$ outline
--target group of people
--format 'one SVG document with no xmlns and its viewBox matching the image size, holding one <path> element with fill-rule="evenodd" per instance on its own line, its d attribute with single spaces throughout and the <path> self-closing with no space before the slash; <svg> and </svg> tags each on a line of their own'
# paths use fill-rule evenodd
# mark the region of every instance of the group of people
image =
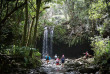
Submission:
<svg viewBox="0 0 110 74">
<path fill-rule="evenodd" d="M 60 65 L 59 64 L 60 61 L 59 56 L 57 56 L 57 53 L 54 57 L 54 58 L 56 61 L 56 65 Z M 63 54 L 61 58 L 62 67 L 64 67 L 65 58 Z"/>
<path fill-rule="evenodd" d="M 59 65 L 60 64 L 60 59 L 61 60 L 62 67 L 64 67 L 65 58 L 63 54 L 61 58 L 62 59 L 58 58 L 60 57 L 56 55 L 58 54 L 55 54 L 54 58 L 56 65 Z M 89 59 L 88 58 L 93 56 L 89 55 L 88 51 L 84 52 L 86 53 L 82 53 L 85 54 L 85 59 Z M 47 54 L 46 57 L 47 64 L 48 64 L 50 59 L 52 58 Z"/>
<path fill-rule="evenodd" d="M 59 65 L 60 61 L 59 55 L 58 57 L 56 53 L 54 57 L 54 58 L 56 65 Z M 62 55 L 61 60 L 62 67 L 64 67 L 65 58 L 64 55 Z M 48 63 L 51 58 L 49 55 L 46 55 L 46 59 L 47 63 L 48 65 Z"/>
</svg>

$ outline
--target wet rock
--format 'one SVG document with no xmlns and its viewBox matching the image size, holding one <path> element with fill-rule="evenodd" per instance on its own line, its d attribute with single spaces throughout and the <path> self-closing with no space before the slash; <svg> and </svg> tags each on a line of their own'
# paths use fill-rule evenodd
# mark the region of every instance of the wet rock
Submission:
<svg viewBox="0 0 110 74">
<path fill-rule="evenodd" d="M 80 74 L 78 72 L 74 71 L 70 72 L 66 72 L 63 74 Z"/>
<path fill-rule="evenodd" d="M 45 72 L 40 72 L 40 74 L 48 74 Z"/>
<path fill-rule="evenodd" d="M 74 61 L 71 59 L 65 59 L 65 63 L 70 63 Z"/>
<path fill-rule="evenodd" d="M 79 67 L 79 66 L 83 65 L 83 63 L 79 61 L 75 62 L 74 65 L 75 67 Z"/>
<path fill-rule="evenodd" d="M 65 71 L 68 72 L 74 71 L 74 68 L 69 68 Z"/>
<path fill-rule="evenodd" d="M 68 63 L 64 65 L 68 66 L 70 66 L 68 67 L 74 66 L 74 63 Z"/>
<path fill-rule="evenodd" d="M 96 73 L 99 69 L 94 66 L 89 66 L 91 67 L 83 68 L 79 69 L 79 72 L 82 73 Z"/>
</svg>

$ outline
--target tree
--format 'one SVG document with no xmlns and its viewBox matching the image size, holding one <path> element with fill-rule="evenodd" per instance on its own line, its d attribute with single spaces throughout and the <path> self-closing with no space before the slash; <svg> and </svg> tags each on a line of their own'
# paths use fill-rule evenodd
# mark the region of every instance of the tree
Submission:
<svg viewBox="0 0 110 74">
<path fill-rule="evenodd" d="M 28 0 L 25 0 L 26 5 L 25 6 L 25 19 L 24 32 L 23 39 L 22 46 L 25 46 L 27 42 L 26 43 L 27 39 L 27 31 L 28 19 Z"/>
<path fill-rule="evenodd" d="M 23 11 L 22 10 L 24 6 L 26 3 L 24 1 L 20 1 L 18 0 L 14 1 L 0 0 L 0 6 L 1 4 L 0 11 L 0 44 L 7 44 L 7 43 L 10 44 L 14 43 L 12 42 L 14 41 L 15 37 L 14 40 L 13 38 L 15 35 L 13 31 L 14 30 L 16 26 L 14 26 L 17 22 L 17 25 L 19 21 L 19 24 L 21 21 L 22 20 L 18 21 L 16 21 L 17 17 L 18 16 L 14 17 L 16 16 L 13 16 L 17 14 L 17 12 L 22 13 Z M 8 42 L 8 40 L 9 40 L 12 39 L 13 41 L 12 41 L 9 43 Z M 10 36 L 12 37 L 9 39 L 7 38 L 10 37 Z M 17 31 L 18 30 L 14 31 L 17 32 Z M 19 18 L 21 19 L 21 17 Z M 18 28 L 19 30 L 19 27 Z"/>
<path fill-rule="evenodd" d="M 36 0 L 36 9 L 37 7 L 36 16 L 36 23 L 34 29 L 34 33 L 33 40 L 34 48 L 37 42 L 37 34 L 36 36 L 37 32 L 37 27 L 38 23 L 39 15 L 40 8 L 41 0 Z"/>
</svg>

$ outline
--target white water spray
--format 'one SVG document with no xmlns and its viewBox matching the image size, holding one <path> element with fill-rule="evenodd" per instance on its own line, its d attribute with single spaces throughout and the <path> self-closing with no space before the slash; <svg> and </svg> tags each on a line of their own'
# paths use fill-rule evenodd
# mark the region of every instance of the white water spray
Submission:
<svg viewBox="0 0 110 74">
<path fill-rule="evenodd" d="M 44 29 L 44 33 L 43 44 L 42 57 L 45 58 L 45 55 L 49 53 L 47 52 L 48 50 L 48 30 L 46 26 Z"/>
<path fill-rule="evenodd" d="M 53 35 L 54 27 L 51 27 L 50 30 L 50 56 L 53 56 Z"/>
<path fill-rule="evenodd" d="M 44 29 L 44 34 L 43 43 L 42 56 L 44 59 L 46 55 L 47 54 L 52 57 L 53 55 L 53 35 L 54 27 L 50 27 L 49 30 L 46 26 Z M 49 37 L 49 35 L 50 35 L 50 36 Z"/>
</svg>

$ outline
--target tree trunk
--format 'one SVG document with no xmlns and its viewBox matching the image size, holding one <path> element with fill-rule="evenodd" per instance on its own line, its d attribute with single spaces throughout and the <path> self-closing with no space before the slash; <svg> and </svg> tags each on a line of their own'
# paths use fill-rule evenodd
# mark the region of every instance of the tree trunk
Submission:
<svg viewBox="0 0 110 74">
<path fill-rule="evenodd" d="M 2 8 L 3 0 L 1 0 L 0 3 L 0 16 L 3 16 L 2 15 Z M 1 22 L 1 17 L 0 18 L 0 22 Z M 0 25 L 1 25 L 2 24 L 0 24 Z"/>
<path fill-rule="evenodd" d="M 32 28 L 34 24 L 35 18 L 34 16 L 32 19 L 32 23 L 29 30 L 27 42 L 26 46 L 27 46 L 31 44 L 32 44 L 31 38 L 32 34 Z"/>
<path fill-rule="evenodd" d="M 40 8 L 41 0 L 36 0 L 36 9 L 37 7 L 36 16 L 36 23 L 34 28 L 34 32 L 33 41 L 34 47 L 36 47 L 37 41 L 37 27 L 38 23 L 39 15 Z"/>
<path fill-rule="evenodd" d="M 26 3 L 25 8 L 25 19 L 24 32 L 22 45 L 23 46 L 27 45 L 26 44 L 27 36 L 27 32 L 28 20 L 28 2 L 29 1 L 25 0 Z"/>
<path fill-rule="evenodd" d="M 110 18 L 110 11 L 109 0 L 106 0 L 107 11 L 109 15 Z"/>
<path fill-rule="evenodd" d="M 9 17 L 16 11 L 22 7 L 27 3 L 25 1 L 24 3 L 16 7 L 11 11 L 2 19 L 1 18 L 2 17 L 0 17 L 0 36 L 2 34 L 1 30 L 2 32 L 2 27 L 6 25 L 5 22 L 8 18 Z M 0 7 L 0 16 L 3 16 L 2 15 L 3 7 L 3 0 L 1 0 Z"/>
</svg>

